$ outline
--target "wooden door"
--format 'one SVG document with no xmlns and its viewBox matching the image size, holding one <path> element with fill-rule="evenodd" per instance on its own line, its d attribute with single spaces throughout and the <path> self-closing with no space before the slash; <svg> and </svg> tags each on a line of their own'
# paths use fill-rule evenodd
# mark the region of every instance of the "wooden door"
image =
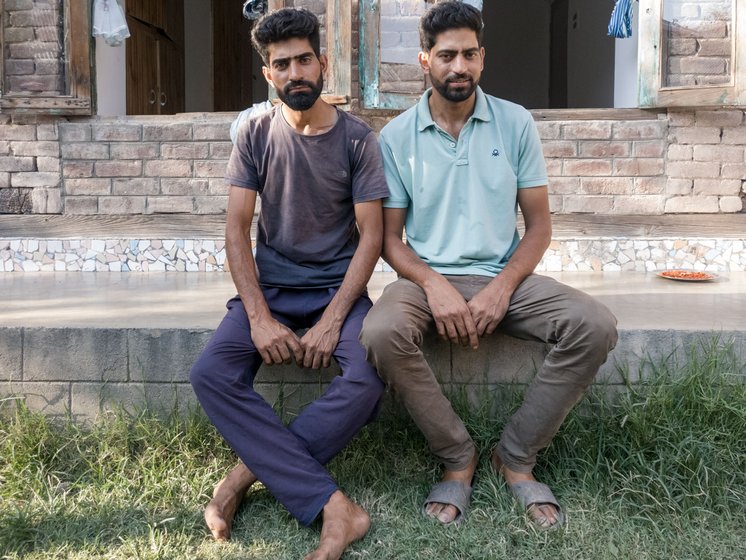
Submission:
<svg viewBox="0 0 746 560">
<path fill-rule="evenodd" d="M 127 114 L 172 114 L 185 111 L 184 50 L 184 0 L 127 0 L 126 5 L 127 19 L 131 35 L 126 44 L 126 64 Z"/>
<path fill-rule="evenodd" d="M 213 94 L 215 111 L 235 111 L 244 109 L 253 103 L 252 80 L 252 59 L 253 51 L 250 41 L 251 22 L 241 16 L 241 3 L 229 0 L 213 0 Z"/>
<path fill-rule="evenodd" d="M 126 109 L 128 115 L 150 115 L 159 114 L 158 97 L 158 60 L 156 55 L 158 48 L 157 37 L 150 28 L 136 19 L 127 17 L 131 36 L 126 42 Z"/>
</svg>

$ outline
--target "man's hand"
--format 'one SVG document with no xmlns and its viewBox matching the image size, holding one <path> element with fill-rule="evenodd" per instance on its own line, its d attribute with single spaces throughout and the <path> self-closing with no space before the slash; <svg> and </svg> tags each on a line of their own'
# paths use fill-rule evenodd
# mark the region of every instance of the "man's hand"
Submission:
<svg viewBox="0 0 746 560">
<path fill-rule="evenodd" d="M 303 351 L 303 367 L 318 369 L 322 367 L 326 368 L 330 365 L 332 354 L 338 343 L 340 334 L 340 330 L 322 318 L 319 322 L 307 331 L 300 340 Z"/>
<path fill-rule="evenodd" d="M 303 360 L 303 350 L 299 339 L 291 329 L 271 318 L 266 320 L 253 322 L 251 326 L 251 337 L 265 364 L 269 365 L 278 364 L 290 364 L 293 358 L 299 365 Z"/>
<path fill-rule="evenodd" d="M 489 335 L 493 333 L 505 315 L 508 309 L 511 295 L 508 291 L 497 284 L 498 280 L 494 280 L 472 298 L 467 304 L 474 321 L 476 325 L 476 329 L 479 336 Z"/>
<path fill-rule="evenodd" d="M 470 346 L 475 350 L 478 346 L 478 334 L 474 319 L 467 303 L 463 297 L 446 279 L 439 275 L 424 288 L 428 303 L 435 321 L 438 334 L 442 337 L 454 343 L 464 346 Z"/>
</svg>

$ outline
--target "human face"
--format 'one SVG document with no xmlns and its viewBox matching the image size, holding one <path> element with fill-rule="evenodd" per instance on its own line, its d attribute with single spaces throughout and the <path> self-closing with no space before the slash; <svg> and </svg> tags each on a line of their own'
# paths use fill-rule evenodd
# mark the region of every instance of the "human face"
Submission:
<svg viewBox="0 0 746 560">
<path fill-rule="evenodd" d="M 484 56 L 484 49 L 479 46 L 477 35 L 473 30 L 466 28 L 459 28 L 445 31 L 437 35 L 435 45 L 428 53 L 420 52 L 419 59 L 423 70 L 429 75 L 434 90 L 447 101 L 457 103 L 470 99 L 478 86 L 483 68 Z"/>
<path fill-rule="evenodd" d="M 326 68 L 326 58 L 322 55 L 317 58 L 308 39 L 293 38 L 285 41 L 274 43 L 269 46 L 269 66 L 263 66 L 263 73 L 268 82 L 274 86 L 281 101 L 291 109 L 297 111 L 306 111 L 314 105 L 320 96 L 323 89 L 323 73 Z"/>
</svg>

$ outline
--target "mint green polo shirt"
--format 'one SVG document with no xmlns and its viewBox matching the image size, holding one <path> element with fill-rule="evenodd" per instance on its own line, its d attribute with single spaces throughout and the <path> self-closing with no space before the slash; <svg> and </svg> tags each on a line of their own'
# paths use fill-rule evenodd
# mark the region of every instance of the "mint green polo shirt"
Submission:
<svg viewBox="0 0 746 560">
<path fill-rule="evenodd" d="M 516 226 L 517 189 L 545 186 L 548 182 L 540 140 L 531 114 L 519 105 L 487 95 L 477 88 L 475 109 L 456 140 L 433 122 L 428 106 L 429 90 L 424 93 L 418 104 L 395 118 L 383 128 L 379 137 L 390 195 L 384 202 L 384 208 L 407 208 L 405 228 L 408 245 L 432 268 L 441 274 L 495 276 L 502 270 L 520 241 Z"/>
</svg>

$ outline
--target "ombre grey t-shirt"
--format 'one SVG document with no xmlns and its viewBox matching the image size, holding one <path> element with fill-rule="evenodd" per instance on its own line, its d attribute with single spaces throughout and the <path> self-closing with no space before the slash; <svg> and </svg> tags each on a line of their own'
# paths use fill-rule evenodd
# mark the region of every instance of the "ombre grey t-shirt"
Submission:
<svg viewBox="0 0 746 560">
<path fill-rule="evenodd" d="M 386 198 L 388 193 L 378 142 L 372 130 L 360 119 L 338 110 L 338 121 L 331 130 L 321 135 L 308 136 L 297 133 L 285 120 L 279 106 L 268 112 L 249 119 L 240 125 L 226 172 L 226 181 L 231 185 L 256 190 L 262 199 L 257 234 L 256 261 L 260 283 L 265 286 L 297 288 L 304 287 L 333 287 L 341 284 L 359 240 L 354 211 L 354 204 Z"/>
</svg>

